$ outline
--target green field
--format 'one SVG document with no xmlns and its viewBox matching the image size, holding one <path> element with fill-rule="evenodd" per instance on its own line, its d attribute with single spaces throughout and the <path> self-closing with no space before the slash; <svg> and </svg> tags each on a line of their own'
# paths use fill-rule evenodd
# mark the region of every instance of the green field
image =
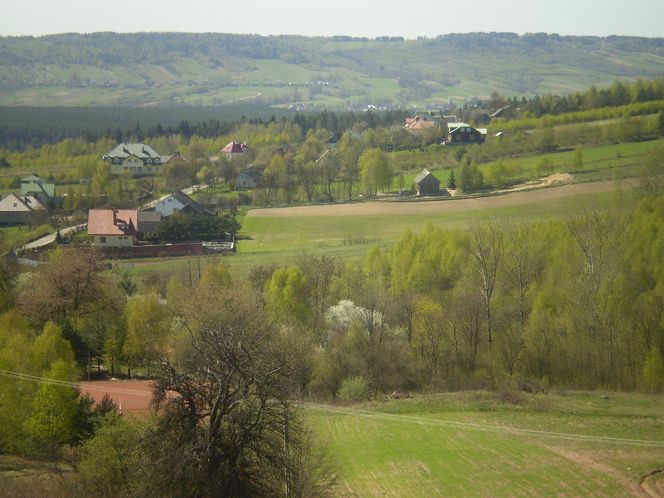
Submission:
<svg viewBox="0 0 664 498">
<path fill-rule="evenodd" d="M 569 150 L 544 154 L 527 155 L 502 160 L 503 163 L 516 166 L 520 172 L 512 178 L 516 182 L 538 179 L 537 164 L 544 159 L 550 160 L 554 173 L 572 173 L 576 182 L 585 181 L 607 180 L 614 178 L 617 171 L 621 177 L 636 176 L 643 157 L 651 150 L 664 145 L 664 139 L 648 141 L 581 147 L 583 166 L 579 171 L 574 166 L 575 150 Z M 444 155 L 440 147 L 433 147 L 422 152 L 416 151 L 397 152 L 390 154 L 390 160 L 395 169 L 404 170 L 404 182 L 407 187 L 414 183 L 414 179 L 422 168 L 427 168 L 445 185 L 452 169 L 458 177 L 459 169 L 449 167 L 449 160 Z M 480 164 L 480 169 L 486 174 L 497 161 Z M 398 178 L 393 180 L 393 188 L 397 188 Z"/>
<path fill-rule="evenodd" d="M 306 412 L 336 463 L 341 475 L 338 496 L 640 496 L 639 481 L 644 474 L 661 466 L 664 461 L 664 398 L 610 393 L 606 399 L 599 393 L 535 394 L 468 392 L 423 396 L 400 400 L 378 401 L 363 406 L 348 408 L 317 407 Z"/>
<path fill-rule="evenodd" d="M 356 261 L 362 260 L 373 243 L 388 249 L 406 230 L 421 231 L 428 223 L 447 228 L 462 228 L 472 220 L 489 219 L 519 222 L 530 222 L 550 220 L 566 216 L 584 208 L 603 209 L 619 208 L 634 201 L 630 191 L 618 192 L 604 192 L 560 198 L 531 204 L 452 212 L 392 215 L 338 216 L 320 216 L 316 215 L 292 217 L 260 216 L 260 210 L 256 210 L 252 216 L 241 217 L 243 239 L 239 240 L 237 254 L 221 257 L 235 276 L 245 276 L 254 265 L 276 263 L 282 265 L 292 264 L 298 255 L 307 252 L 328 255 Z M 127 269 L 132 276 L 141 278 L 162 272 L 198 272 L 198 266 L 217 263 L 219 256 L 208 257 L 144 260 L 117 263 L 120 269 Z M 446 200 L 441 203 L 459 202 L 455 200 Z"/>
</svg>

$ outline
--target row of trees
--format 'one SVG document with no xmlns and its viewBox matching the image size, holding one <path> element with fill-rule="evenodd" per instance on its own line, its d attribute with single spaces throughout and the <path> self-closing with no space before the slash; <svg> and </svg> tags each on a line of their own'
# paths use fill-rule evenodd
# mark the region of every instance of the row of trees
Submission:
<svg viewBox="0 0 664 498">
<path fill-rule="evenodd" d="M 639 79 L 631 83 L 617 79 L 609 88 L 598 88 L 593 84 L 585 92 L 577 92 L 566 95 L 547 94 L 542 96 L 537 95 L 531 98 L 524 97 L 520 99 L 516 97 L 508 98 L 501 96 L 498 92 L 494 92 L 486 104 L 490 108 L 497 109 L 509 106 L 513 109 L 508 115 L 518 112 L 523 117 L 540 117 L 544 115 L 556 115 L 579 111 L 622 106 L 647 102 L 664 100 L 664 79 L 645 80 Z"/>
</svg>

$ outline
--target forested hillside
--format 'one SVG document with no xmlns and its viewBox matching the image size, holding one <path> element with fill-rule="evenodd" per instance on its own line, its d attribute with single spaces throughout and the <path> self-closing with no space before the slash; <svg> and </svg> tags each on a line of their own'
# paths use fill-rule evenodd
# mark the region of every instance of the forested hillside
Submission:
<svg viewBox="0 0 664 498">
<path fill-rule="evenodd" d="M 397 37 L 378 38 L 275 36 L 167 33 L 139 33 L 131 34 L 96 33 L 87 35 L 67 34 L 38 37 L 0 37 L 0 105 L 135 105 L 221 104 L 242 99 L 280 105 L 307 103 L 335 108 L 366 104 L 410 104 L 489 95 L 493 90 L 509 95 L 531 95 L 550 92 L 566 93 L 584 88 L 593 83 L 608 84 L 618 78 L 650 78 L 664 75 L 664 40 L 632 37 L 575 37 L 552 34 L 474 33 L 407 40 Z"/>
</svg>

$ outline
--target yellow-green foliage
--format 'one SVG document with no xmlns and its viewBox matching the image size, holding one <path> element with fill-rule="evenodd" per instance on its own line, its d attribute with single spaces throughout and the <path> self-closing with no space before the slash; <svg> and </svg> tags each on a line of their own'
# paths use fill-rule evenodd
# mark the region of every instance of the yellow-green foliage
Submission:
<svg viewBox="0 0 664 498">
<path fill-rule="evenodd" d="M 646 389 L 652 392 L 661 392 L 664 387 L 664 361 L 661 353 L 658 348 L 653 347 L 647 357 L 643 367 L 643 376 Z"/>
<path fill-rule="evenodd" d="M 72 438 L 78 400 L 72 387 L 57 385 L 58 381 L 71 382 L 76 380 L 78 374 L 71 345 L 63 338 L 61 328 L 50 322 L 46 324 L 42 333 L 36 336 L 29 324 L 14 310 L 0 316 L 0 370 L 41 377 L 57 383 L 47 381 L 43 383 L 13 377 L 0 376 L 0 451 L 16 453 L 33 451 L 40 446 L 53 447 Z"/>
</svg>

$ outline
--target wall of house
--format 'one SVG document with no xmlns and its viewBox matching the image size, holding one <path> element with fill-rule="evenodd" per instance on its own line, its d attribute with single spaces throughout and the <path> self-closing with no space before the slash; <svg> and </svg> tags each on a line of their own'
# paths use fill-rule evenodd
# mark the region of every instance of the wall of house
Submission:
<svg viewBox="0 0 664 498">
<path fill-rule="evenodd" d="M 156 206 L 155 210 L 160 213 L 162 217 L 166 217 L 171 215 L 181 210 L 185 206 L 174 198 L 170 196 L 160 201 Z"/>
<path fill-rule="evenodd" d="M 137 158 L 132 156 L 132 157 L 127 158 L 119 164 L 113 163 L 111 170 L 114 173 L 119 173 L 128 172 L 132 174 L 139 174 L 144 172 L 144 168 L 143 161 Z"/>
<path fill-rule="evenodd" d="M 435 194 L 439 192 L 439 183 L 434 179 L 430 177 L 426 177 L 416 186 L 417 188 L 418 195 L 426 195 Z"/>
<path fill-rule="evenodd" d="M 105 236 L 95 235 L 94 238 L 94 244 L 98 246 L 105 247 L 124 247 L 133 246 L 135 243 L 135 236 L 127 236 L 109 235 Z"/>
</svg>

